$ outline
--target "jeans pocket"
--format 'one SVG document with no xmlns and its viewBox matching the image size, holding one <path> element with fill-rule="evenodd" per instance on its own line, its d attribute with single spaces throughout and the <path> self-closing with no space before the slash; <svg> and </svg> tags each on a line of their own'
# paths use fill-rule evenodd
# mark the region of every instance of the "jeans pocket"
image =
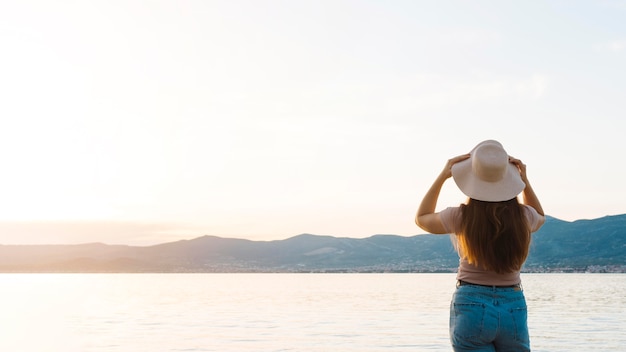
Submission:
<svg viewBox="0 0 626 352">
<path fill-rule="evenodd" d="M 527 307 L 517 307 L 509 310 L 514 326 L 514 337 L 517 341 L 522 342 L 529 342 L 529 333 L 527 323 Z"/>
<path fill-rule="evenodd" d="M 450 318 L 450 334 L 452 339 L 469 340 L 475 340 L 481 337 L 483 331 L 486 306 L 480 303 L 452 303 Z"/>
</svg>

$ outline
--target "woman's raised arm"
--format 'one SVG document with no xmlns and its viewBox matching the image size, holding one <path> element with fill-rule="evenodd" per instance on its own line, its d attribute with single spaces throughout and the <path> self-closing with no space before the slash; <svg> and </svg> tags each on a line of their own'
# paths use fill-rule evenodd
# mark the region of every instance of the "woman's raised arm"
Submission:
<svg viewBox="0 0 626 352">
<path fill-rule="evenodd" d="M 452 176 L 451 167 L 456 163 L 469 158 L 470 154 L 464 154 L 448 160 L 445 166 L 423 198 L 416 214 L 415 221 L 418 226 L 424 230 L 434 234 L 445 234 L 446 230 L 441 221 L 438 213 L 435 213 L 437 203 L 441 189 L 446 180 Z"/>
</svg>

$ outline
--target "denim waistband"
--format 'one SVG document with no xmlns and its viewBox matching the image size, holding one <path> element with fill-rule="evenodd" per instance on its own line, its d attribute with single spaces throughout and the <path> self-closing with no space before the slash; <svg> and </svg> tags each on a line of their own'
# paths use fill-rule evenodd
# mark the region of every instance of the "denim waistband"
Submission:
<svg viewBox="0 0 626 352">
<path fill-rule="evenodd" d="M 513 285 L 500 286 L 496 285 L 490 285 L 476 284 L 468 282 L 461 280 L 457 280 L 457 284 L 456 286 L 457 288 L 463 286 L 471 286 L 487 288 L 492 289 L 509 289 L 522 290 L 522 286 L 521 283 L 520 283 Z"/>
</svg>

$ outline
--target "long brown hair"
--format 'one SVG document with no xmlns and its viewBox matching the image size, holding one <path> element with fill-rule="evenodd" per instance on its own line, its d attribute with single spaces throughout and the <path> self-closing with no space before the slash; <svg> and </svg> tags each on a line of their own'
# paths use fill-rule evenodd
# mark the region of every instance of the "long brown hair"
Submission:
<svg viewBox="0 0 626 352">
<path fill-rule="evenodd" d="M 509 273 L 520 270 L 528 254 L 531 239 L 529 226 L 524 215 L 522 207 L 516 198 L 507 201 L 497 202 L 488 202 L 476 200 L 470 198 L 467 204 L 461 206 L 462 212 L 461 230 L 457 235 L 459 252 L 467 259 L 469 263 L 500 274 Z"/>
</svg>

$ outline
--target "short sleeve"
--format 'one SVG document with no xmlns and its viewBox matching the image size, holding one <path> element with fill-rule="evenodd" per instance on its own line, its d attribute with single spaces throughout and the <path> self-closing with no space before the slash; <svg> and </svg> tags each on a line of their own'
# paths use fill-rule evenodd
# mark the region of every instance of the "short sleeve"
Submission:
<svg viewBox="0 0 626 352">
<path fill-rule="evenodd" d="M 460 207 L 448 207 L 441 211 L 439 214 L 441 222 L 447 233 L 451 234 L 452 233 L 456 233 L 460 227 L 461 219 L 461 214 Z"/>
<path fill-rule="evenodd" d="M 525 213 L 531 232 L 535 232 L 542 226 L 544 221 L 544 217 L 537 212 L 533 207 L 526 205 L 524 205 Z"/>
</svg>

